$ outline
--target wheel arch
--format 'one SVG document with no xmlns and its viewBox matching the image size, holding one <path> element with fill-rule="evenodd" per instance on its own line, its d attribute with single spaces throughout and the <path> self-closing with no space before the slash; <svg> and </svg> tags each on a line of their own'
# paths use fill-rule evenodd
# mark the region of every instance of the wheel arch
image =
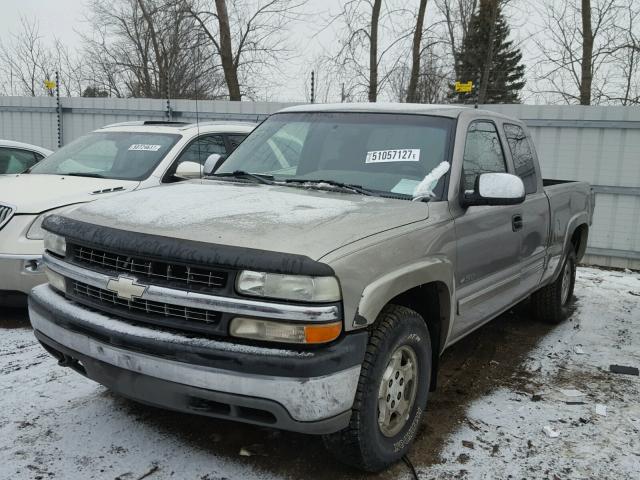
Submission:
<svg viewBox="0 0 640 480">
<path fill-rule="evenodd" d="M 576 225 L 571 234 L 570 241 L 576 254 L 576 258 L 577 262 L 581 261 L 585 254 L 588 240 L 589 228 L 587 222 Z"/>
<path fill-rule="evenodd" d="M 373 324 L 384 307 L 391 304 L 404 306 L 417 312 L 424 319 L 430 334 L 433 359 L 433 370 L 431 378 L 431 389 L 435 388 L 440 356 L 446 345 L 453 319 L 454 292 L 453 273 L 453 265 L 448 259 L 436 257 L 408 266 L 399 269 L 373 282 L 365 288 L 358 309 L 358 315 L 369 325 Z"/>
</svg>

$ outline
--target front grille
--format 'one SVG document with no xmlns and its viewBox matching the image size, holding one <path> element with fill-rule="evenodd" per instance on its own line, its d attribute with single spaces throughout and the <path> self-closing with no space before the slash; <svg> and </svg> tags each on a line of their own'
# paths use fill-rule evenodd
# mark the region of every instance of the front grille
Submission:
<svg viewBox="0 0 640 480">
<path fill-rule="evenodd" d="M 6 205 L 1 205 L 0 203 L 0 228 L 2 228 L 12 217 L 14 212 L 14 208 Z"/>
<path fill-rule="evenodd" d="M 155 324 L 154 319 L 178 319 L 203 325 L 209 325 L 217 323 L 220 319 L 220 313 L 218 312 L 170 304 L 142 299 L 134 299 L 130 300 L 119 298 L 116 293 L 89 285 L 75 280 L 71 280 L 71 293 L 74 298 L 85 299 L 95 306 L 107 307 L 113 310 L 135 314 L 140 314 L 140 319 Z"/>
<path fill-rule="evenodd" d="M 204 268 L 146 259 L 124 255 L 120 255 L 101 250 L 75 245 L 73 249 L 74 259 L 78 262 L 105 272 L 119 272 L 132 273 L 139 277 L 144 277 L 157 280 L 181 288 L 192 289 L 223 288 L 227 285 L 228 273 L 217 269 Z"/>
</svg>

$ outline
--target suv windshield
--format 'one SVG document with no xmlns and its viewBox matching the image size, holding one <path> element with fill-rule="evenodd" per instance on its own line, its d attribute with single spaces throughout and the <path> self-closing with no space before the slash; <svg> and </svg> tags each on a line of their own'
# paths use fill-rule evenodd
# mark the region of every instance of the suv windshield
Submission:
<svg viewBox="0 0 640 480">
<path fill-rule="evenodd" d="M 259 126 L 230 156 L 215 174 L 229 174 L 237 171 L 271 175 L 275 181 L 300 180 L 325 180 L 364 187 L 368 190 L 391 194 L 412 195 L 417 186 L 424 177 L 442 162 L 449 162 L 449 138 L 453 130 L 454 120 L 450 118 L 420 115 L 372 113 L 280 113 L 272 116 Z M 440 181 L 434 192 L 437 197 L 441 196 L 444 182 Z"/>
<path fill-rule="evenodd" d="M 149 176 L 171 148 L 179 139 L 181 135 L 138 132 L 100 132 L 86 135 L 81 137 L 57 151 L 33 167 L 30 172 L 34 174 L 72 175 L 128 180 L 143 180 Z"/>
</svg>

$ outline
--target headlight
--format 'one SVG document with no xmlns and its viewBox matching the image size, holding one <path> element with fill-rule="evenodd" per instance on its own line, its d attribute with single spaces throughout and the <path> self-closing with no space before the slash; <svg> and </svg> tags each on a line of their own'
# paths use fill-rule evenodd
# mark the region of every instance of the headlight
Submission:
<svg viewBox="0 0 640 480">
<path fill-rule="evenodd" d="M 236 288 L 239 293 L 255 296 L 311 302 L 328 302 L 339 301 L 341 297 L 339 284 L 335 277 L 317 277 L 297 275 L 288 275 L 249 271 L 245 270 L 241 272 L 237 279 Z"/>
<path fill-rule="evenodd" d="M 284 323 L 272 321 L 239 317 L 233 319 L 230 326 L 230 332 L 231 336 L 259 340 L 301 344 L 313 344 L 326 343 L 336 339 L 340 335 L 342 328 L 341 322 L 337 322 L 326 324 L 298 324 Z"/>
<path fill-rule="evenodd" d="M 59 235 L 46 231 L 44 231 L 44 249 L 49 251 L 57 255 L 62 256 L 66 256 L 66 242 L 65 238 Z"/>
<path fill-rule="evenodd" d="M 50 215 L 55 214 L 66 213 L 71 211 L 80 206 L 82 204 L 75 204 L 67 206 L 48 211 L 39 215 L 34 221 L 28 230 L 26 235 L 28 239 L 37 240 L 42 240 L 44 236 L 44 231 L 42 227 L 43 221 Z"/>
</svg>

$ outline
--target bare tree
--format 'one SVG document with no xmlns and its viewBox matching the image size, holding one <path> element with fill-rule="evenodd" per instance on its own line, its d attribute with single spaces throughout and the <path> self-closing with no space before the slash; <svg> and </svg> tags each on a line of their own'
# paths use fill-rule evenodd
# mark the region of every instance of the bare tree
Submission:
<svg viewBox="0 0 640 480">
<path fill-rule="evenodd" d="M 449 52 L 438 48 L 442 42 L 435 41 L 427 43 L 421 50 L 420 69 L 418 75 L 415 89 L 411 102 L 434 104 L 446 102 L 452 77 L 451 58 Z M 408 101 L 408 92 L 412 69 L 410 65 L 403 65 L 396 68 L 389 81 L 390 89 L 392 93 L 391 99 L 399 102 Z"/>
<path fill-rule="evenodd" d="M 420 72 L 420 60 L 422 52 L 422 41 L 424 21 L 427 4 L 427 0 L 420 0 L 420 2 L 415 24 L 415 28 L 412 47 L 412 62 L 406 100 L 408 102 L 416 102 L 418 98 L 416 94 Z"/>
<path fill-rule="evenodd" d="M 541 32 L 533 38 L 536 49 L 540 54 L 534 66 L 536 84 L 535 93 L 545 101 L 557 101 L 587 105 L 611 102 L 610 98 L 620 96 L 612 92 L 619 89 L 616 80 L 620 59 L 616 55 L 620 50 L 623 43 L 625 4 L 632 5 L 636 0 L 584 0 L 579 4 L 572 2 L 556 2 L 546 0 L 540 13 L 544 21 Z"/>
<path fill-rule="evenodd" d="M 582 36 L 582 49 L 581 70 L 580 93 L 580 103 L 583 105 L 589 105 L 591 101 L 592 69 L 592 61 L 594 40 L 591 19 L 591 0 L 581 0 Z"/>
<path fill-rule="evenodd" d="M 606 101 L 612 103 L 619 103 L 625 106 L 640 104 L 640 4 L 631 0 L 628 0 L 624 6 L 620 20 L 617 24 L 621 31 L 620 36 L 620 44 L 615 54 L 614 78 L 608 81 L 615 86 L 613 92 L 604 94 Z"/>
<path fill-rule="evenodd" d="M 442 16 L 446 32 L 446 36 L 453 61 L 457 61 L 463 44 L 468 33 L 470 21 L 478 6 L 478 0 L 436 0 L 436 5 Z"/>
<path fill-rule="evenodd" d="M 251 96 L 264 80 L 266 70 L 278 71 L 281 64 L 290 58 L 292 49 L 288 46 L 287 33 L 290 24 L 301 19 L 301 9 L 308 0 L 214 0 L 183 0 L 183 4 L 197 22 L 199 27 L 213 47 L 221 63 L 230 100 L 239 101 L 244 96 Z"/>
<path fill-rule="evenodd" d="M 9 41 L 5 43 L 0 43 L 0 71 L 5 78 L 4 82 L 6 91 L 12 95 L 16 94 L 29 96 L 44 95 L 48 94 L 43 82 L 50 78 L 53 67 L 50 50 L 39 31 L 39 25 L 36 20 L 25 17 L 20 17 L 20 31 L 9 34 Z"/>
<path fill-rule="evenodd" d="M 108 91 L 110 95 L 155 98 L 171 97 L 176 98 L 218 98 L 221 84 L 219 69 L 214 59 L 215 53 L 205 42 L 199 31 L 197 22 L 184 7 L 182 0 L 92 0 L 89 5 L 90 13 L 88 20 L 94 27 L 91 34 L 84 37 L 87 81 L 94 90 Z"/>
<path fill-rule="evenodd" d="M 391 0 L 384 2 L 380 0 L 350 0 L 343 3 L 339 12 L 330 18 L 328 24 L 335 29 L 339 42 L 339 49 L 330 56 L 344 82 L 342 100 L 353 100 L 366 99 L 374 103 L 388 84 L 391 77 L 406 57 L 408 49 L 404 42 L 414 31 L 408 19 L 413 17 L 413 13 L 404 6 L 405 2 Z"/>
</svg>

